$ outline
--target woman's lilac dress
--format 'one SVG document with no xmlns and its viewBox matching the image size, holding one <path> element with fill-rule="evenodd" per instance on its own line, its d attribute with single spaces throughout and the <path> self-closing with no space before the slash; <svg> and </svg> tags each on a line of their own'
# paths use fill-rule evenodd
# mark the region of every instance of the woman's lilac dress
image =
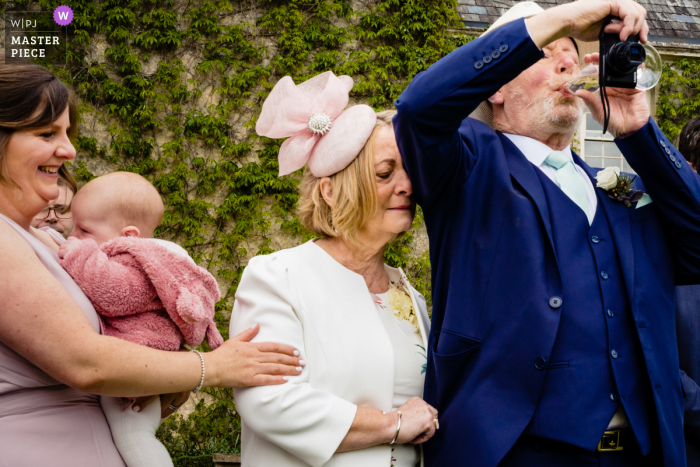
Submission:
<svg viewBox="0 0 700 467">
<path fill-rule="evenodd" d="M 125 466 L 113 442 L 109 428 L 99 404 L 99 397 L 80 392 L 57 381 L 0 341 L 0 467 L 37 467 L 41 466 L 62 467 L 121 467 Z M 71 278 L 59 265 L 56 253 L 7 217 L 0 215 L 0 219 L 14 228 L 32 247 L 43 264 L 65 288 L 84 312 L 96 333 L 100 332 L 99 319 L 90 302 Z M 53 297 L 47 296 L 46 300 L 49 304 Z M 57 328 L 55 332 L 69 332 Z"/>
</svg>

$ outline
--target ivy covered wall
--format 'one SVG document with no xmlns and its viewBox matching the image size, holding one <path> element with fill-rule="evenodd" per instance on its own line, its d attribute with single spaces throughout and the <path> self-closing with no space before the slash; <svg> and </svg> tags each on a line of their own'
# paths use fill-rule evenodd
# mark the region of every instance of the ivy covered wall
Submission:
<svg viewBox="0 0 700 467">
<path fill-rule="evenodd" d="M 656 111 L 656 118 L 662 130 L 673 142 L 677 143 L 681 131 L 686 122 L 700 114 L 700 60 L 696 59 L 682 58 L 671 62 L 664 63 L 664 69 L 659 86 L 659 94 Z"/>
</svg>

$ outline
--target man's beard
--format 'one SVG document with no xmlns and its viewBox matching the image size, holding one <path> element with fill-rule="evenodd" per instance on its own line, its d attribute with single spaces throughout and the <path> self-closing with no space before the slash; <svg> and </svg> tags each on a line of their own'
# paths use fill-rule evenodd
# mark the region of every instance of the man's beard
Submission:
<svg viewBox="0 0 700 467">
<path fill-rule="evenodd" d="M 549 96 L 539 99 L 530 99 L 518 92 L 512 94 L 512 101 L 511 106 L 516 105 L 522 109 L 526 109 L 525 113 L 530 121 L 541 130 L 545 130 L 555 133 L 574 132 L 578 126 L 580 121 L 584 114 L 585 104 L 581 99 L 575 97 Z"/>
<path fill-rule="evenodd" d="M 578 126 L 580 121 L 584 114 L 585 103 L 579 98 L 573 98 L 549 96 L 549 97 L 535 101 L 533 107 L 534 118 L 542 125 L 547 128 L 560 131 L 575 131 Z"/>
</svg>

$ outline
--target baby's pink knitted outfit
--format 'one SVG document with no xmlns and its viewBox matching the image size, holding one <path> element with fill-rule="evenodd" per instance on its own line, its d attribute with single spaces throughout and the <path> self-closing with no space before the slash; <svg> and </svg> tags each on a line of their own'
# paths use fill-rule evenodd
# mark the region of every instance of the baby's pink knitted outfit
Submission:
<svg viewBox="0 0 700 467">
<path fill-rule="evenodd" d="M 206 335 L 210 349 L 215 349 L 224 342 L 214 322 L 214 306 L 221 296 L 215 279 L 207 270 L 198 266 L 188 257 L 179 255 L 152 240 L 134 237 L 118 237 L 98 246 L 93 239 L 82 240 L 77 248 L 70 250 L 61 261 L 61 265 L 73 278 L 93 304 L 104 323 L 104 334 L 157 349 L 174 351 L 179 349 L 184 342 L 193 347 L 199 345 Z"/>
</svg>

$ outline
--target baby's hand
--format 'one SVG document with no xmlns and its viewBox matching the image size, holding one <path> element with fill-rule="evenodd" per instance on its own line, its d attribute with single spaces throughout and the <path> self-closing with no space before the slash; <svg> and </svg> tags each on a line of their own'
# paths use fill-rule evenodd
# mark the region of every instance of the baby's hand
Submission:
<svg viewBox="0 0 700 467">
<path fill-rule="evenodd" d="M 59 248 L 58 254 L 60 259 L 63 259 L 68 253 L 76 248 L 80 245 L 80 240 L 74 237 L 69 237 Z"/>
</svg>

